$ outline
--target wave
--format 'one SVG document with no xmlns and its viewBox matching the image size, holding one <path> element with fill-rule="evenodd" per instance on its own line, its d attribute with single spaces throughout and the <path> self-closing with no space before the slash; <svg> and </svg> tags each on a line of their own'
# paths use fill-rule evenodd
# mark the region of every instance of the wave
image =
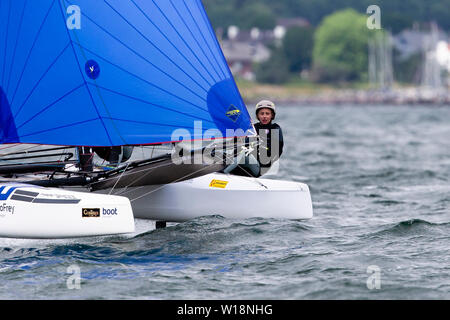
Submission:
<svg viewBox="0 0 450 320">
<path fill-rule="evenodd" d="M 384 227 L 380 230 L 374 233 L 364 235 L 365 238 L 376 238 L 392 236 L 408 236 L 429 235 L 433 233 L 442 231 L 448 233 L 447 230 L 450 226 L 450 222 L 439 223 L 435 223 L 420 219 L 409 219 L 393 224 Z"/>
<path fill-rule="evenodd" d="M 383 205 L 386 206 L 390 206 L 395 205 L 404 204 L 405 202 L 393 200 L 384 199 L 382 200 L 376 200 L 371 203 Z"/>
</svg>

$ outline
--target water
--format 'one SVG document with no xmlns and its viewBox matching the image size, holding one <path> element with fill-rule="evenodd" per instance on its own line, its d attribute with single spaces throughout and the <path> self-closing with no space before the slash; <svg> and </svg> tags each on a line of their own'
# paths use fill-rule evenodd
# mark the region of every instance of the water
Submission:
<svg viewBox="0 0 450 320">
<path fill-rule="evenodd" d="M 228 220 L 219 216 L 203 217 L 189 222 L 151 231 L 152 225 L 145 221 L 137 220 L 138 231 L 136 235 L 49 241 L 0 239 L 0 299 L 450 299 L 450 257 L 448 247 L 450 240 L 450 107 L 301 107 L 279 106 L 277 122 L 283 127 L 287 146 L 278 178 L 306 182 L 311 188 L 315 217 L 307 222 L 269 219 Z M 77 269 L 82 277 L 77 290 L 73 280 Z"/>
</svg>

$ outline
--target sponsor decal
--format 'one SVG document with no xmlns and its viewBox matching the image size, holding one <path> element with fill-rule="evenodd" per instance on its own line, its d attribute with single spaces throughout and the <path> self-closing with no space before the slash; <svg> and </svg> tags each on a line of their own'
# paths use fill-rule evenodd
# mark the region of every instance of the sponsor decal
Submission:
<svg viewBox="0 0 450 320">
<path fill-rule="evenodd" d="M 82 211 L 82 217 L 100 217 L 100 209 L 98 208 L 83 208 Z"/>
<path fill-rule="evenodd" d="M 230 105 L 226 113 L 226 116 L 232 120 L 234 122 L 236 122 L 240 116 L 241 115 L 241 111 L 236 107 L 234 105 Z"/>
<path fill-rule="evenodd" d="M 100 68 L 99 64 L 95 61 L 94 60 L 90 60 L 86 62 L 85 67 L 85 71 L 88 77 L 94 80 L 98 78 L 100 74 Z"/>
<path fill-rule="evenodd" d="M 17 189 L 12 195 L 9 200 L 12 200 L 26 202 L 38 203 L 43 204 L 76 204 L 80 202 L 80 199 L 76 199 L 73 195 L 55 194 L 49 194 L 33 192 L 21 190 Z"/>
<path fill-rule="evenodd" d="M 111 209 L 107 209 L 103 208 L 103 212 L 102 210 L 103 216 L 109 216 L 118 215 L 118 211 L 117 208 Z"/>
<path fill-rule="evenodd" d="M 8 200 L 9 196 L 11 195 L 13 191 L 17 189 L 17 187 L 7 186 L 0 186 L 0 200 Z"/>
<path fill-rule="evenodd" d="M 40 196 L 42 197 L 52 199 L 52 198 L 56 199 L 67 200 L 79 200 L 74 196 L 70 194 L 58 194 L 42 193 L 41 191 Z"/>
<path fill-rule="evenodd" d="M 8 213 L 10 214 L 14 214 L 15 208 L 15 206 L 9 205 L 5 203 L 1 203 L 0 206 L 0 216 L 3 216 Z"/>
<path fill-rule="evenodd" d="M 212 180 L 209 186 L 209 187 L 216 188 L 222 188 L 222 189 L 226 188 L 226 187 L 228 183 L 228 181 L 217 180 L 215 179 L 213 180 Z"/>
</svg>

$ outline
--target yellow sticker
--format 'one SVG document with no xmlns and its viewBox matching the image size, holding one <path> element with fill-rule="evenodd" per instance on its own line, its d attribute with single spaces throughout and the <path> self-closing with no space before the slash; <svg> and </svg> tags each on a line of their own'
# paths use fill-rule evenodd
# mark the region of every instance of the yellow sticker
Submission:
<svg viewBox="0 0 450 320">
<path fill-rule="evenodd" d="M 216 179 L 212 180 L 209 186 L 209 187 L 222 188 L 226 188 L 226 187 L 228 183 L 228 181 L 214 180 Z"/>
</svg>

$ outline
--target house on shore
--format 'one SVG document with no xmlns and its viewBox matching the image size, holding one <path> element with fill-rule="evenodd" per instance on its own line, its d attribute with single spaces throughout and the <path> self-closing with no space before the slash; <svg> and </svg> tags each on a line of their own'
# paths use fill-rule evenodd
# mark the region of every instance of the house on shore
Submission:
<svg viewBox="0 0 450 320">
<path fill-rule="evenodd" d="M 262 30 L 255 28 L 248 30 L 240 30 L 234 26 L 230 26 L 226 32 L 220 28 L 216 30 L 217 35 L 223 51 L 233 75 L 243 78 L 250 81 L 255 81 L 254 65 L 267 61 L 271 56 L 271 51 L 270 47 L 280 45 L 283 38 L 289 28 L 296 27 L 306 27 L 310 25 L 308 21 L 302 18 L 291 18 L 287 19 L 279 19 L 275 28 L 271 30 Z"/>
</svg>

